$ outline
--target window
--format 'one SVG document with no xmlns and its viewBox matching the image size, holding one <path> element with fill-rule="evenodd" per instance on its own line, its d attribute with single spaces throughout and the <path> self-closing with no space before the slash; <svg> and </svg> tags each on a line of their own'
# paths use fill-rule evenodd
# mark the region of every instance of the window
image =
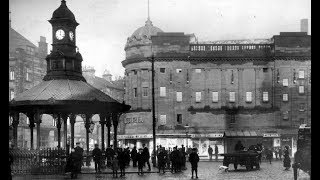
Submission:
<svg viewBox="0 0 320 180">
<path fill-rule="evenodd" d="M 195 96 L 196 94 L 196 102 L 201 102 L 201 92 L 196 92 Z"/>
<path fill-rule="evenodd" d="M 283 79 L 283 86 L 287 87 L 288 85 L 288 79 Z"/>
<path fill-rule="evenodd" d="M 263 102 L 268 102 L 268 92 L 263 92 Z"/>
<path fill-rule="evenodd" d="M 165 68 L 160 68 L 160 73 L 165 73 Z"/>
<path fill-rule="evenodd" d="M 166 95 L 166 87 L 160 87 L 160 97 L 165 97 Z"/>
<path fill-rule="evenodd" d="M 177 102 L 181 102 L 182 100 L 182 92 L 176 92 L 176 98 Z"/>
<path fill-rule="evenodd" d="M 165 125 L 166 123 L 166 115 L 160 115 L 160 123 L 161 125 Z"/>
<path fill-rule="evenodd" d="M 229 102 L 235 102 L 235 92 L 229 92 Z"/>
<path fill-rule="evenodd" d="M 263 68 L 263 72 L 265 73 L 268 72 L 268 68 Z"/>
<path fill-rule="evenodd" d="M 301 103 L 299 107 L 299 111 L 301 112 L 305 111 L 305 104 L 303 103 Z"/>
<path fill-rule="evenodd" d="M 299 86 L 299 94 L 303 94 L 304 92 L 304 86 Z"/>
<path fill-rule="evenodd" d="M 289 114 L 288 111 L 284 111 L 286 112 L 283 112 L 283 118 L 284 120 L 288 120 L 289 119 L 288 114 Z"/>
<path fill-rule="evenodd" d="M 201 69 L 195 69 L 196 74 L 197 73 L 201 73 Z"/>
<path fill-rule="evenodd" d="M 134 97 L 137 97 L 137 88 L 134 88 Z"/>
<path fill-rule="evenodd" d="M 304 118 L 300 118 L 299 121 L 300 121 L 300 125 L 305 124 L 304 122 Z"/>
<path fill-rule="evenodd" d="M 182 114 L 177 114 L 177 122 L 178 124 L 182 124 Z"/>
<path fill-rule="evenodd" d="M 283 94 L 283 101 L 288 101 L 288 94 Z"/>
<path fill-rule="evenodd" d="M 57 123 L 56 125 L 56 121 L 53 117 L 52 122 L 52 126 L 56 127 Z"/>
<path fill-rule="evenodd" d="M 182 69 L 176 69 L 176 73 L 181 73 L 182 71 Z"/>
<path fill-rule="evenodd" d="M 10 74 L 9 77 L 10 75 L 9 80 L 15 80 L 15 74 L 13 70 L 10 70 Z"/>
<path fill-rule="evenodd" d="M 63 64 L 64 60 L 52 60 L 51 63 L 51 70 L 60 70 L 64 68 L 64 65 Z M 76 68 L 81 68 L 81 66 L 80 66 Z"/>
<path fill-rule="evenodd" d="M 26 72 L 26 81 L 31 81 L 30 77 L 30 73 L 28 72 Z"/>
<path fill-rule="evenodd" d="M 230 124 L 234 124 L 235 122 L 235 116 L 236 115 L 232 114 L 230 116 Z"/>
<path fill-rule="evenodd" d="M 214 102 L 218 102 L 218 92 L 212 92 L 212 101 Z"/>
<path fill-rule="evenodd" d="M 14 99 L 14 94 L 15 96 L 14 91 L 13 89 L 10 89 L 10 100 Z"/>
<path fill-rule="evenodd" d="M 147 97 L 148 95 L 148 87 L 143 87 L 143 97 Z"/>
<path fill-rule="evenodd" d="M 137 71 L 135 70 L 133 70 L 133 74 L 136 75 L 137 75 Z"/>
<path fill-rule="evenodd" d="M 299 79 L 304 79 L 305 77 L 304 78 L 305 74 L 304 76 L 304 70 L 299 70 Z"/>
<path fill-rule="evenodd" d="M 246 92 L 246 102 L 252 102 L 252 92 Z"/>
</svg>

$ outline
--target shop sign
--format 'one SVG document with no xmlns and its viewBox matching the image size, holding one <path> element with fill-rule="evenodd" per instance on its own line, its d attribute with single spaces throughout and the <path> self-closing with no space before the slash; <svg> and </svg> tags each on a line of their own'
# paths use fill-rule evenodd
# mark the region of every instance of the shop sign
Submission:
<svg viewBox="0 0 320 180">
<path fill-rule="evenodd" d="M 223 137 L 223 133 L 216 133 L 214 134 L 191 134 L 191 137 L 194 138 L 222 138 Z"/>
<path fill-rule="evenodd" d="M 125 118 L 124 124 L 125 122 L 125 124 L 136 123 L 143 123 L 143 121 L 141 117 L 133 117 L 131 118 Z"/>
<path fill-rule="evenodd" d="M 120 139 L 148 139 L 153 138 L 152 134 L 141 134 L 139 135 L 117 135 L 117 138 Z"/>
<path fill-rule="evenodd" d="M 263 137 L 280 137 L 280 135 L 276 133 L 265 133 L 264 132 Z"/>
</svg>

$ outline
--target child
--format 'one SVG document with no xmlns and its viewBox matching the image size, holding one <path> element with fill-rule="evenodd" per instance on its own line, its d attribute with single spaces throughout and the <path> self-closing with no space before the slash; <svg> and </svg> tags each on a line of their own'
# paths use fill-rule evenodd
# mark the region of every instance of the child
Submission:
<svg viewBox="0 0 320 180">
<path fill-rule="evenodd" d="M 112 163 L 113 177 L 116 177 L 117 179 L 117 173 L 118 167 L 119 169 L 118 162 L 117 155 L 114 155 L 114 157 L 112 161 L 111 160 Z"/>
<path fill-rule="evenodd" d="M 143 154 L 142 155 L 143 150 L 144 149 L 140 148 L 136 158 L 137 158 L 138 164 L 138 175 L 141 175 L 139 174 L 143 175 L 143 167 L 145 163 L 145 160 Z"/>
<path fill-rule="evenodd" d="M 189 162 L 191 163 L 192 177 L 193 179 L 193 174 L 195 173 L 193 173 L 195 170 L 196 178 L 198 178 L 197 174 L 197 170 L 199 159 L 199 157 L 197 153 L 197 149 L 195 148 L 193 148 L 192 151 L 192 153 L 190 153 L 189 158 Z"/>
</svg>

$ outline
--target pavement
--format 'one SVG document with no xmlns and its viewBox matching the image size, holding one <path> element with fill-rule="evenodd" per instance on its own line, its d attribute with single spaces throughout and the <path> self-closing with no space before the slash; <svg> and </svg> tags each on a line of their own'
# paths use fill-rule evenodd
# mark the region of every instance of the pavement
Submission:
<svg viewBox="0 0 320 180">
<path fill-rule="evenodd" d="M 222 162 L 208 161 L 201 161 L 198 165 L 198 174 L 199 180 L 293 180 L 293 170 L 291 167 L 289 171 L 284 170 L 283 163 L 280 161 L 273 161 L 271 165 L 267 162 L 262 162 L 260 170 L 246 171 L 245 167 L 238 167 L 238 171 L 234 171 L 233 165 L 229 165 L 230 170 L 227 172 L 218 169 L 222 164 Z M 82 170 L 83 173 L 78 175 L 78 180 L 91 180 L 114 179 L 119 179 L 134 180 L 138 179 L 147 180 L 159 180 L 163 179 L 172 180 L 182 180 L 191 179 L 190 163 L 187 163 L 187 170 L 177 173 L 173 174 L 167 170 L 165 174 L 161 173 L 157 173 L 158 169 L 151 167 L 151 172 L 147 172 L 142 176 L 137 174 L 137 168 L 130 167 L 126 168 L 126 177 L 119 177 L 119 171 L 118 174 L 118 178 L 113 178 L 110 169 L 105 169 L 102 173 L 98 174 L 95 173 L 93 164 L 89 167 L 83 167 Z M 64 175 L 15 175 L 12 180 L 47 179 L 57 180 L 64 179 L 70 179 L 69 173 Z M 311 180 L 308 174 L 300 170 L 298 180 Z M 146 169 L 144 167 L 144 172 Z"/>
</svg>

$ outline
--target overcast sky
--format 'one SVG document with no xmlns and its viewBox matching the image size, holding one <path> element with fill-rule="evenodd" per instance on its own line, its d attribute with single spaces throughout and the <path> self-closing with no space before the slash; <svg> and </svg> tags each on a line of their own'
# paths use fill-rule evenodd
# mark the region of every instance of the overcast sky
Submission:
<svg viewBox="0 0 320 180">
<path fill-rule="evenodd" d="M 199 41 L 207 41 L 237 39 L 264 38 L 270 38 L 280 32 L 293 31 L 300 31 L 300 19 L 306 18 L 309 19 L 309 34 L 311 34 L 311 0 L 150 0 L 150 17 L 153 25 L 158 27 L 165 32 L 183 32 L 188 34 L 193 33 L 198 37 Z M 118 75 L 123 76 L 124 70 L 121 63 L 125 58 L 125 53 L 124 49 L 127 37 L 131 36 L 134 31 L 138 28 L 145 25 L 147 19 L 148 5 L 148 0 L 66 0 L 68 8 L 73 12 L 79 25 L 77 28 L 77 45 L 84 59 L 83 65 L 95 66 L 97 76 L 101 76 L 104 70 L 107 69 L 114 75 Z M 47 21 L 51 18 L 53 11 L 61 5 L 61 0 L 9 0 L 9 8 L 11 12 L 11 26 L 37 46 L 41 36 L 45 36 L 51 51 L 52 35 L 51 24 Z"/>
</svg>

